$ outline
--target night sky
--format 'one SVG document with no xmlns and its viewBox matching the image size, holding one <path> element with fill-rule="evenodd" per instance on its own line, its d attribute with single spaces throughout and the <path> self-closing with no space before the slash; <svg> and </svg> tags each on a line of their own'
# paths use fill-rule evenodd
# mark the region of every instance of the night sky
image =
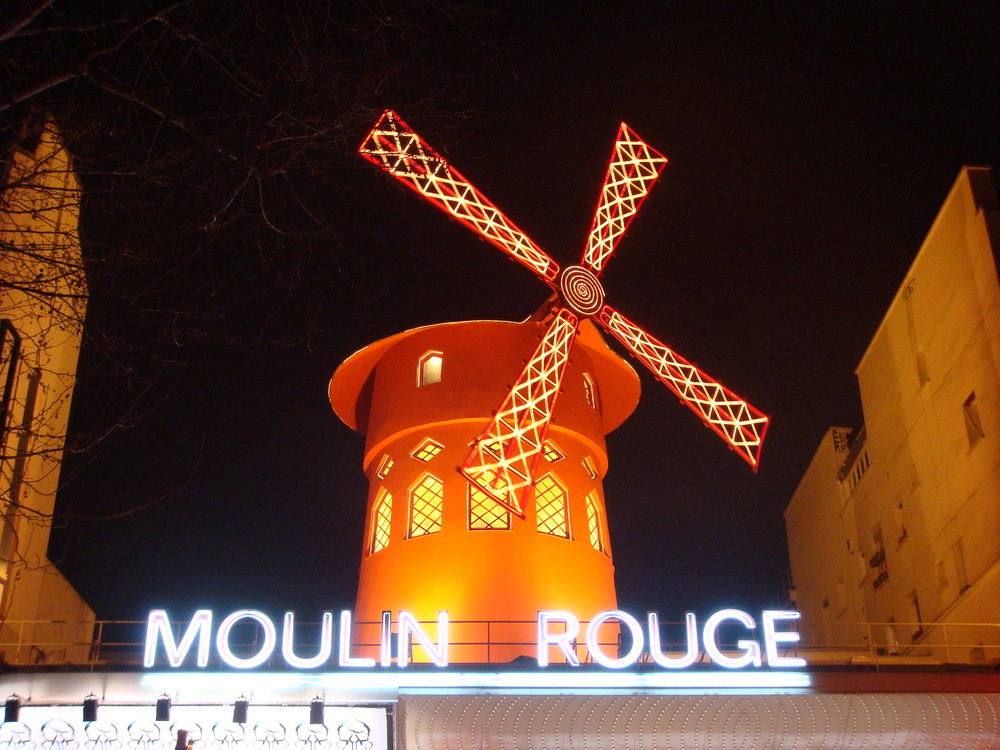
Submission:
<svg viewBox="0 0 1000 750">
<path fill-rule="evenodd" d="M 503 60 L 470 105 L 476 115 L 447 144 L 436 141 L 404 110 L 399 114 L 562 265 L 580 258 L 618 123 L 623 120 L 670 161 L 602 277 L 609 302 L 773 418 L 757 475 L 638 364 L 643 392 L 635 414 L 608 438 L 611 467 L 604 486 L 620 606 L 637 614 L 653 609 L 670 616 L 734 605 L 753 611 L 783 602 L 788 562 L 782 513 L 828 425 L 860 426 L 862 418 L 853 371 L 962 165 L 996 163 L 998 154 L 997 21 L 985 3 L 874 3 L 851 7 L 770 4 L 640 3 L 616 10 L 511 3 L 490 22 Z M 75 471 L 69 492 L 74 513 L 55 535 L 54 558 L 101 618 L 144 618 L 148 608 L 165 606 L 175 618 L 188 618 L 195 608 L 297 610 L 305 617 L 354 604 L 367 486 L 361 470 L 363 439 L 338 421 L 326 400 L 326 383 L 342 359 L 374 340 L 416 326 L 461 319 L 523 319 L 545 299 L 547 290 L 533 275 L 359 158 L 350 192 L 330 197 L 357 206 L 361 221 L 344 231 L 371 271 L 369 284 L 332 283 L 315 328 L 303 343 L 250 350 L 204 342 L 192 348 L 156 415 Z M 100 394 L 85 383 L 76 391 L 79 409 Z"/>
</svg>

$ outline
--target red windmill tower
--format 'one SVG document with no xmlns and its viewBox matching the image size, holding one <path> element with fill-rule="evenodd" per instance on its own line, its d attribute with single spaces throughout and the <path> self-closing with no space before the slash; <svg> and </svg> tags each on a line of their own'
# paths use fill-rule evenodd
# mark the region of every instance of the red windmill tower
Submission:
<svg viewBox="0 0 1000 750">
<path fill-rule="evenodd" d="M 626 229 L 667 160 L 621 124 L 581 264 L 562 268 L 393 113 L 388 110 L 361 144 L 362 154 L 532 271 L 551 289 L 554 295 L 536 318 L 517 324 L 478 321 L 426 327 L 378 341 L 347 360 L 331 380 L 331 403 L 346 424 L 368 435 L 365 464 L 371 487 L 356 618 L 376 621 L 383 610 L 406 609 L 427 620 L 447 608 L 454 619 L 492 621 L 533 620 L 538 609 L 569 609 L 584 618 L 616 606 L 600 479 L 608 466 L 603 436 L 629 416 L 638 398 L 638 380 L 629 366 L 609 350 L 589 320 L 604 328 L 756 470 L 768 417 L 606 304 L 599 278 Z M 470 654 L 470 661 L 503 661 L 524 648 Z M 485 640 L 478 632 L 467 640 Z"/>
</svg>

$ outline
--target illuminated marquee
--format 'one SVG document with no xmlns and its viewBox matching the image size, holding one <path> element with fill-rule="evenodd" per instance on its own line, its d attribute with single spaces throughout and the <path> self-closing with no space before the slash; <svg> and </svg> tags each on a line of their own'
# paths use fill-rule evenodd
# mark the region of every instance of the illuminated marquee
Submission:
<svg viewBox="0 0 1000 750">
<path fill-rule="evenodd" d="M 797 611 L 764 610 L 760 621 L 763 643 L 751 636 L 759 625 L 750 614 L 738 609 L 722 609 L 709 617 L 699 632 L 695 614 L 687 613 L 684 623 L 686 650 L 681 656 L 667 655 L 662 650 L 659 614 L 649 613 L 644 624 L 627 612 L 612 609 L 598 614 L 588 624 L 583 638 L 587 654 L 595 664 L 611 669 L 622 669 L 635 665 L 645 653 L 660 668 L 675 670 L 690 667 L 699 659 L 699 642 L 712 663 L 731 670 L 747 667 L 798 668 L 806 665 L 803 658 L 779 655 L 779 649 L 799 641 L 799 633 L 779 628 L 779 624 L 800 619 Z M 378 660 L 370 656 L 358 656 L 351 653 L 353 614 L 348 609 L 340 612 L 335 664 L 340 668 L 407 667 L 411 660 L 410 647 L 415 641 L 423 650 L 430 662 L 439 667 L 448 667 L 448 612 L 440 612 L 437 621 L 437 639 L 433 639 L 411 613 L 402 610 L 396 619 L 397 633 L 393 635 L 391 613 L 383 613 Z M 258 610 L 242 609 L 225 616 L 215 631 L 214 644 L 219 661 L 235 669 L 252 669 L 269 662 L 278 646 L 277 626 L 268 615 Z M 178 642 L 165 610 L 152 610 L 148 616 L 144 661 L 145 668 L 155 667 L 160 645 L 170 667 L 181 668 L 194 648 L 196 667 L 207 667 L 212 645 L 212 610 L 197 610 Z M 555 649 L 569 666 L 578 667 L 581 663 L 576 647 L 582 624 L 573 613 L 559 610 L 539 611 L 537 621 L 536 657 L 539 668 L 550 665 L 550 650 Z M 284 613 L 279 650 L 286 666 L 300 670 L 319 669 L 332 664 L 334 641 L 334 614 L 324 611 L 320 625 L 320 638 L 315 654 L 303 656 L 295 650 L 295 613 Z M 229 643 L 234 627 L 245 620 L 257 624 L 262 635 L 252 656 L 237 656 Z M 629 651 L 609 656 L 599 642 L 599 632 L 614 620 L 631 635 Z M 719 641 L 719 629 L 725 624 L 745 629 L 748 637 L 736 641 L 735 652 L 724 650 Z"/>
</svg>

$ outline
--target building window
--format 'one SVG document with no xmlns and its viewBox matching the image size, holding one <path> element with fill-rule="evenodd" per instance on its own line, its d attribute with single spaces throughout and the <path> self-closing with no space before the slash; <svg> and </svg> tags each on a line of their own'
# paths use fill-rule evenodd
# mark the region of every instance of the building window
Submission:
<svg viewBox="0 0 1000 750">
<path fill-rule="evenodd" d="M 910 600 L 916 624 L 916 628 L 912 635 L 912 641 L 915 642 L 923 635 L 923 622 L 918 595 L 916 589 L 910 593 Z"/>
<path fill-rule="evenodd" d="M 860 482 L 870 465 L 870 457 L 867 445 L 855 462 L 847 478 L 848 490 L 848 494 L 854 491 Z"/>
<path fill-rule="evenodd" d="M 964 558 L 964 550 L 962 540 L 958 539 L 952 546 L 952 555 L 956 573 L 956 583 L 958 584 L 959 594 L 963 593 L 969 588 L 969 584 L 967 574 Z"/>
<path fill-rule="evenodd" d="M 903 503 L 900 501 L 894 509 L 894 519 L 896 527 L 897 539 L 897 546 L 901 544 L 907 539 L 908 535 L 904 520 L 903 509 Z"/>
<path fill-rule="evenodd" d="M 427 462 L 438 455 L 443 450 L 443 446 L 428 438 L 419 444 L 410 455 L 418 461 Z"/>
<path fill-rule="evenodd" d="M 968 439 L 970 449 L 974 446 L 985 436 L 982 427 L 981 419 L 976 402 L 976 397 L 973 391 L 968 397 L 963 404 L 963 410 Z"/>
<path fill-rule="evenodd" d="M 0 436 L 4 435 L 6 431 L 13 393 L 20 349 L 20 339 L 10 320 L 4 318 L 0 323 L 0 386 L 3 390 L 0 396 Z"/>
<path fill-rule="evenodd" d="M 565 456 L 552 442 L 546 441 L 543 446 L 543 455 L 545 459 L 551 463 L 554 463 L 564 459 Z"/>
<path fill-rule="evenodd" d="M 944 562 L 943 560 L 939 560 L 936 565 L 937 581 L 939 590 L 943 590 L 947 587 L 948 581 Z"/>
<path fill-rule="evenodd" d="M 509 530 L 511 526 L 511 512 L 475 485 L 468 483 L 468 520 L 470 530 Z"/>
<path fill-rule="evenodd" d="M 583 381 L 585 397 L 589 405 L 596 410 L 599 409 L 599 396 L 596 384 L 592 377 L 589 373 L 583 373 Z"/>
<path fill-rule="evenodd" d="M 604 534 L 599 501 L 595 492 L 592 492 L 586 496 L 586 505 L 589 539 L 591 546 L 596 550 L 602 553 L 606 553 L 604 539 Z"/>
<path fill-rule="evenodd" d="M 547 474 L 535 483 L 535 507 L 537 530 L 541 533 L 549 534 L 558 537 L 569 538 L 569 528 L 566 495 L 565 491 L 558 483 L 552 474 Z"/>
<path fill-rule="evenodd" d="M 592 479 L 597 479 L 597 472 L 593 464 L 593 463 L 589 457 L 585 457 L 582 461 L 583 467 L 588 476 Z"/>
<path fill-rule="evenodd" d="M 383 456 L 375 475 L 380 479 L 384 479 L 388 475 L 394 464 L 394 460 L 387 454 Z"/>
<path fill-rule="evenodd" d="M 387 491 L 381 488 L 373 510 L 371 528 L 369 554 L 373 554 L 387 547 L 390 541 L 392 495 Z"/>
<path fill-rule="evenodd" d="M 442 373 L 443 353 L 436 351 L 430 351 L 422 355 L 419 360 L 417 377 L 418 387 L 421 387 L 441 381 Z"/>
<path fill-rule="evenodd" d="M 410 501 L 408 531 L 409 538 L 436 533 L 441 530 L 443 509 L 443 483 L 433 475 L 427 474 L 410 490 Z"/>
<path fill-rule="evenodd" d="M 884 546 L 883 535 L 881 527 L 877 526 L 873 531 L 871 535 L 871 539 L 874 552 L 868 563 L 870 567 L 874 568 L 877 572 L 877 576 L 873 583 L 874 588 L 877 589 L 885 583 L 889 576 L 887 568 L 887 563 Z"/>
</svg>

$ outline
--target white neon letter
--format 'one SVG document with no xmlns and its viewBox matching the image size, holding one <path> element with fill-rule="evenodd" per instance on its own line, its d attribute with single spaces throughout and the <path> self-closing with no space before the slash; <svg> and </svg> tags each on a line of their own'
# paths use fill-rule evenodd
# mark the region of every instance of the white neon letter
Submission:
<svg viewBox="0 0 1000 750">
<path fill-rule="evenodd" d="M 352 632 L 352 615 L 350 610 L 342 610 L 341 614 L 339 636 L 339 657 L 338 662 L 340 667 L 371 667 L 375 666 L 375 659 L 370 657 L 351 657 L 350 651 Z"/>
<path fill-rule="evenodd" d="M 382 611 L 380 649 L 380 663 L 382 667 L 387 667 L 391 666 L 392 659 L 391 648 L 391 611 Z"/>
<path fill-rule="evenodd" d="M 565 658 L 567 663 L 573 666 L 579 666 L 580 663 L 571 642 L 577 639 L 579 632 L 579 620 L 571 612 L 558 610 L 550 610 L 546 611 L 539 611 L 537 622 L 537 659 L 539 667 L 545 667 L 549 666 L 548 649 L 550 645 L 558 646 Z M 557 620 L 564 624 L 566 630 L 562 633 L 549 633 L 549 623 Z"/>
<path fill-rule="evenodd" d="M 799 633 L 786 631 L 775 632 L 775 620 L 796 620 L 800 619 L 800 613 L 795 611 L 765 610 L 762 614 L 765 646 L 768 665 L 772 667 L 803 667 L 807 665 L 805 659 L 798 657 L 782 657 L 777 654 L 777 643 L 797 643 L 800 638 Z"/>
<path fill-rule="evenodd" d="M 154 666 L 155 660 L 157 637 L 162 637 L 168 663 L 173 667 L 180 667 L 197 636 L 199 641 L 196 663 L 198 667 L 206 667 L 208 662 L 212 615 L 211 610 L 199 610 L 195 612 L 179 646 L 175 642 L 167 613 L 163 610 L 152 610 L 149 614 L 145 647 L 144 666 L 149 668 Z"/>
<path fill-rule="evenodd" d="M 411 634 L 423 648 L 433 663 L 439 667 L 448 667 L 448 614 L 445 610 L 438 613 L 438 637 L 439 643 L 436 647 L 413 615 L 406 611 L 400 611 L 398 625 L 398 648 L 397 663 L 399 667 L 406 667 L 409 660 L 409 647 Z"/>
<path fill-rule="evenodd" d="M 662 653 L 660 627 L 657 612 L 648 613 L 650 653 L 652 660 L 659 666 L 670 669 L 683 669 L 694 664 L 698 656 L 698 637 L 695 613 L 690 612 L 685 613 L 685 624 L 687 647 L 685 655 L 677 658 L 669 657 Z"/>
<path fill-rule="evenodd" d="M 298 657 L 294 652 L 294 612 L 288 611 L 284 614 L 282 641 L 282 654 L 285 661 L 289 666 L 301 669 L 309 669 L 316 668 L 322 665 L 329 659 L 332 648 L 332 639 L 333 617 L 331 612 L 323 612 L 321 627 L 321 637 L 319 651 L 315 657 L 308 658 Z"/>
<path fill-rule="evenodd" d="M 725 620 L 730 619 L 736 620 L 752 631 L 756 626 L 754 619 L 744 611 L 733 609 L 724 609 L 712 615 L 706 622 L 703 633 L 704 647 L 710 658 L 718 665 L 726 668 L 737 669 L 752 664 L 757 667 L 761 667 L 761 655 L 759 643 L 753 640 L 739 640 L 736 645 L 739 649 L 743 649 L 746 653 L 739 657 L 730 657 L 721 652 L 716 637 L 716 632 L 720 624 Z"/>
<path fill-rule="evenodd" d="M 221 660 L 226 664 L 236 669 L 248 669 L 256 667 L 269 659 L 275 647 L 277 639 L 276 631 L 273 623 L 268 616 L 260 611 L 246 609 L 233 612 L 220 623 L 216 636 L 216 647 Z M 245 659 L 235 656 L 230 649 L 228 640 L 231 629 L 242 619 L 250 619 L 255 621 L 261 626 L 263 633 L 263 642 L 257 654 Z"/>
<path fill-rule="evenodd" d="M 632 616 L 620 610 L 608 610 L 600 613 L 590 621 L 586 634 L 586 641 L 587 647 L 595 662 L 603 666 L 616 669 L 628 667 L 636 661 L 642 652 L 644 644 L 644 640 L 640 623 Z M 601 651 L 598 638 L 600 627 L 610 619 L 616 619 L 628 628 L 631 634 L 632 645 L 629 651 L 623 656 L 617 658 L 609 657 Z"/>
</svg>

